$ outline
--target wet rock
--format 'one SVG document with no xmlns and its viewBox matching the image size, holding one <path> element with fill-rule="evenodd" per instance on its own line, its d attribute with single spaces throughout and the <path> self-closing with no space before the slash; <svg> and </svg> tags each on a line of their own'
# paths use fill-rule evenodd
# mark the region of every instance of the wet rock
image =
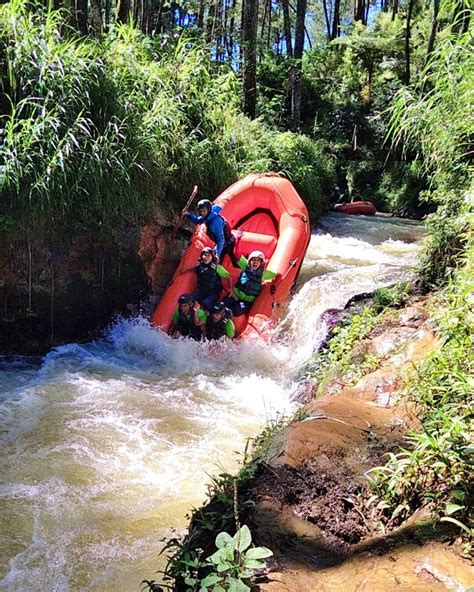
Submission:
<svg viewBox="0 0 474 592">
<path fill-rule="evenodd" d="M 370 340 L 366 346 L 366 354 L 370 354 L 378 357 L 384 359 L 411 341 L 416 332 L 416 329 L 409 327 L 393 327 Z"/>
<path fill-rule="evenodd" d="M 141 232 L 139 254 L 151 283 L 151 288 L 154 293 L 161 293 L 165 289 L 175 270 L 189 237 L 189 233 L 181 231 L 176 236 L 172 236 L 172 228 L 170 225 L 152 224 L 143 228 Z"/>
<path fill-rule="evenodd" d="M 280 559 L 280 569 L 270 574 L 268 583 L 259 586 L 260 592 L 359 592 L 363 591 L 372 592 L 398 591 L 403 592 L 447 592 L 447 590 L 463 592 L 469 588 L 474 580 L 474 574 L 472 567 L 439 542 L 432 542 L 421 546 L 413 544 L 393 549 L 382 554 L 362 552 L 340 561 L 335 565 L 317 568 L 305 561 L 305 557 Z"/>
<path fill-rule="evenodd" d="M 399 319 L 400 325 L 405 326 L 414 327 L 418 328 L 423 322 L 427 320 L 428 316 L 425 307 L 420 303 L 401 310 L 400 312 Z"/>
<path fill-rule="evenodd" d="M 117 229 L 116 237 L 99 242 L 94 234 L 84 234 L 73 237 L 67 243 L 48 246 L 20 239 L 7 244 L 0 242 L 0 307 L 0 350 L 7 352 L 41 354 L 54 346 L 65 342 L 90 340 L 99 335 L 108 324 L 114 315 L 128 315 L 126 303 L 138 303 L 149 291 L 148 282 L 138 255 L 139 228 Z"/>
</svg>

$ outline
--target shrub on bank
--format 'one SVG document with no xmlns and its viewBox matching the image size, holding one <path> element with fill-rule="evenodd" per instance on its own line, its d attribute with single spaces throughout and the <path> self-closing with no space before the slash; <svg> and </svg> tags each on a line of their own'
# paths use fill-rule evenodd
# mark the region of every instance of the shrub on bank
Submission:
<svg viewBox="0 0 474 592">
<path fill-rule="evenodd" d="M 234 72 L 226 66 L 213 64 L 205 49 L 182 38 L 149 39 L 129 25 L 115 25 L 102 41 L 78 38 L 69 30 L 60 11 L 33 10 L 24 2 L 15 2 L 0 6 L 0 36 L 4 39 L 0 59 L 5 65 L 1 80 L 6 98 L 0 106 L 0 125 L 4 128 L 0 177 L 0 228 L 4 234 L 34 233 L 66 237 L 87 230 L 94 230 L 98 235 L 114 234 L 119 226 L 142 221 L 158 206 L 171 211 L 181 208 L 193 184 L 199 184 L 202 192 L 212 197 L 236 179 L 249 172 L 283 170 L 295 183 L 302 194 L 318 210 L 327 186 L 328 168 L 318 144 L 291 134 L 272 132 L 259 121 L 250 121 L 239 110 L 239 84 Z"/>
</svg>

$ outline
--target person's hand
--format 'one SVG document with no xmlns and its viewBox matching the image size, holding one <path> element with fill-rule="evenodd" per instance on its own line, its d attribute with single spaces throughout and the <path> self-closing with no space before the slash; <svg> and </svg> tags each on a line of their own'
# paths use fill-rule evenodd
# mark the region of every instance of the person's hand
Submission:
<svg viewBox="0 0 474 592">
<path fill-rule="evenodd" d="M 189 214 L 188 210 L 184 209 L 183 209 L 181 213 L 182 216 L 185 216 Z"/>
<path fill-rule="evenodd" d="M 201 306 L 198 301 L 195 301 L 193 305 L 193 309 L 196 313 L 199 309 L 200 311 Z"/>
</svg>

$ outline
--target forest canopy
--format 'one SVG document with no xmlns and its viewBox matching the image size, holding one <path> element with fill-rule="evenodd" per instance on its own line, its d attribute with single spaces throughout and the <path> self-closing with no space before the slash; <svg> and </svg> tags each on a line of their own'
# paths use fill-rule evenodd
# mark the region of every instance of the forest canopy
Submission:
<svg viewBox="0 0 474 592">
<path fill-rule="evenodd" d="M 470 8 L 462 2 L 383 1 L 379 4 L 358 0 L 354 3 L 337 0 L 308 1 L 226 0 L 191 2 L 82 0 L 41 4 L 16 0 L 1 5 L 0 36 L 2 99 L 0 105 L 1 138 L 0 233 L 30 233 L 32 218 L 39 236 L 50 236 L 52 241 L 88 230 L 112 236 L 118 227 L 146 219 L 158 207 L 171 212 L 178 210 L 196 182 L 211 197 L 245 173 L 274 170 L 288 175 L 307 202 L 313 217 L 335 200 L 372 199 L 379 210 L 420 216 L 434 210 L 438 201 L 455 211 L 468 182 L 472 155 L 472 32 Z M 459 242 L 458 224 L 441 239 Z"/>
</svg>

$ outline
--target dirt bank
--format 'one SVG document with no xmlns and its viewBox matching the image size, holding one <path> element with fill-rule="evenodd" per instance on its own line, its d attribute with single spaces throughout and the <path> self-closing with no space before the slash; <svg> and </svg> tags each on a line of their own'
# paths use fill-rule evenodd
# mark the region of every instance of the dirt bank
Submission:
<svg viewBox="0 0 474 592">
<path fill-rule="evenodd" d="M 467 562 L 444 545 L 443 540 L 453 540 L 453 527 L 445 524 L 435 528 L 428 515 L 415 514 L 402 526 L 380 510 L 369 486 L 366 471 L 385 462 L 387 453 L 399 451 L 408 429 L 420 426 L 416 411 L 400 394 L 413 370 L 413 363 L 424 358 L 438 346 L 427 312 L 427 297 L 413 297 L 407 307 L 384 318 L 368 337 L 357 344 L 351 355 L 354 362 L 368 358 L 377 360 L 376 367 L 354 384 L 353 374 L 334 375 L 325 386 L 322 396 L 307 402 L 295 420 L 277 435 L 263 436 L 265 453 L 255 473 L 239 491 L 240 519 L 251 528 L 255 544 L 271 548 L 275 554 L 269 563 L 269 573 L 258 578 L 256 588 L 262 592 L 360 591 L 381 592 L 388 590 L 414 591 L 465 590 L 474 582 L 474 572 Z M 229 516 L 229 507 L 221 500 L 233 496 L 229 485 L 225 495 L 214 497 L 204 511 L 196 513 L 190 528 L 192 548 L 202 547 L 205 556 L 212 552 L 215 533 L 230 529 L 223 516 Z M 212 528 L 202 528 L 208 520 Z"/>
<path fill-rule="evenodd" d="M 327 386 L 322 397 L 307 404 L 302 419 L 291 424 L 283 433 L 245 491 L 241 503 L 251 499 L 255 504 L 249 516 L 249 521 L 259 545 L 269 546 L 275 553 L 274 564 L 268 581 L 260 584 L 260 591 L 270 591 L 403 590 L 462 590 L 474 581 L 474 572 L 462 559 L 445 549 L 442 544 L 433 542 L 421 548 L 411 545 L 446 536 L 441 530 L 434 531 L 431 524 L 398 531 L 385 519 L 386 536 L 377 535 L 379 514 L 370 504 L 371 493 L 365 473 L 368 469 L 383 463 L 387 452 L 397 451 L 408 428 L 417 426 L 417 415 L 399 396 L 415 361 L 426 357 L 437 345 L 426 311 L 426 299 L 418 298 L 377 329 L 356 348 L 379 358 L 378 368 L 350 386 L 345 377 L 337 377 Z"/>
</svg>

